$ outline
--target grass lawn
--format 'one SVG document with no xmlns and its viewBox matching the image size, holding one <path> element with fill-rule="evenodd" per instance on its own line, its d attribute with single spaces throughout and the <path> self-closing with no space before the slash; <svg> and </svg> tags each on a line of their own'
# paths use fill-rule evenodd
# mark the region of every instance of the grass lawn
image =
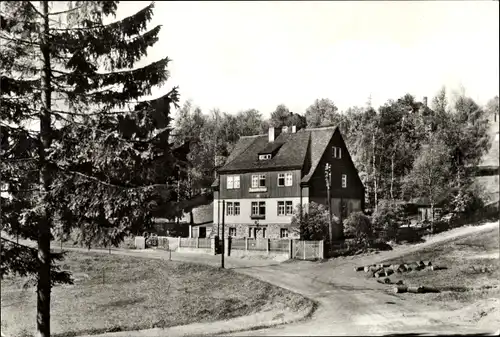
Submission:
<svg viewBox="0 0 500 337">
<path fill-rule="evenodd" d="M 481 317 L 474 317 L 478 320 L 485 315 L 491 316 L 496 315 L 496 320 L 500 325 L 500 277 L 499 254 L 499 236 L 498 229 L 479 233 L 452 242 L 448 242 L 441 245 L 434 245 L 398 258 L 384 261 L 391 264 L 402 263 L 410 263 L 416 261 L 431 261 L 433 265 L 448 268 L 436 271 L 426 270 L 406 272 L 399 274 L 395 274 L 390 277 L 392 281 L 403 280 L 405 284 L 429 286 L 439 289 L 440 293 L 416 294 L 401 294 L 401 296 L 410 297 L 418 301 L 427 302 L 431 301 L 440 305 L 443 309 L 456 310 L 475 306 Z"/>
<path fill-rule="evenodd" d="M 221 320 L 254 313 L 259 311 L 286 308 L 294 310 L 300 310 L 312 305 L 311 301 L 299 295 L 255 279 L 226 270 L 200 265 L 169 261 L 92 253 L 81 253 L 69 252 L 62 263 L 63 269 L 72 271 L 75 285 L 56 286 L 52 289 L 51 326 L 53 336 L 72 336 L 110 331 L 142 329 L 156 327 L 167 327 L 197 322 Z M 11 277 L 2 280 L 1 293 L 1 331 L 7 336 L 31 336 L 36 326 L 36 296 L 34 287 L 23 289 L 24 279 Z"/>
</svg>

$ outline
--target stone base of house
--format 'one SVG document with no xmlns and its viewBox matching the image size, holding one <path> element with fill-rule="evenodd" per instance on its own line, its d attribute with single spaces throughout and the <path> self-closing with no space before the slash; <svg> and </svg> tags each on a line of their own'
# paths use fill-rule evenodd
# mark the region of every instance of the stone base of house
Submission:
<svg viewBox="0 0 500 337">
<path fill-rule="evenodd" d="M 219 237 L 223 237 L 227 238 L 229 236 L 236 239 L 243 238 L 255 238 L 255 233 L 254 229 L 257 229 L 257 238 L 264 238 L 277 239 L 281 238 L 282 230 L 280 229 L 286 229 L 288 234 L 285 238 L 299 239 L 299 232 L 297 228 L 292 226 L 289 224 L 265 224 L 255 225 L 255 223 L 238 224 L 232 223 L 226 223 L 224 227 L 224 235 L 222 235 L 222 225 L 213 224 L 212 226 L 211 237 L 216 236 L 219 232 Z"/>
</svg>

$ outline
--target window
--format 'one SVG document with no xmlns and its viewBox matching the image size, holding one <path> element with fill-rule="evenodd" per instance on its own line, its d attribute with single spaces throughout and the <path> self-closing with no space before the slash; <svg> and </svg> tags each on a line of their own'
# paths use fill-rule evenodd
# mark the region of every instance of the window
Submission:
<svg viewBox="0 0 500 337">
<path fill-rule="evenodd" d="M 234 227 L 230 227 L 229 230 L 229 236 L 233 236 L 232 237 L 236 236 L 236 228 Z"/>
<path fill-rule="evenodd" d="M 236 215 L 240 215 L 240 202 L 234 202 L 234 213 L 235 217 Z"/>
<path fill-rule="evenodd" d="M 285 215 L 285 202 L 283 201 L 278 201 L 278 215 Z"/>
<path fill-rule="evenodd" d="M 342 174 L 342 188 L 346 188 L 347 186 L 347 176 L 346 174 Z"/>
<path fill-rule="evenodd" d="M 264 175 L 252 175 L 252 188 L 265 187 L 266 185 L 266 176 Z"/>
<path fill-rule="evenodd" d="M 264 217 L 266 208 L 265 206 L 265 202 L 252 202 L 252 211 L 251 215 L 255 217 Z"/>
<path fill-rule="evenodd" d="M 337 159 L 341 159 L 342 152 L 340 147 L 332 147 L 332 157 Z"/>
<path fill-rule="evenodd" d="M 288 236 L 288 229 L 286 228 L 281 228 L 280 231 L 280 238 L 287 238 Z"/>
<path fill-rule="evenodd" d="M 262 228 L 262 237 L 265 238 L 266 238 L 266 228 Z"/>
<path fill-rule="evenodd" d="M 277 212 L 279 216 L 290 215 L 294 214 L 293 213 L 293 202 L 291 201 L 278 201 L 278 208 Z"/>
<path fill-rule="evenodd" d="M 284 173 L 280 173 L 279 175 L 278 173 L 278 186 L 283 187 L 281 186 L 285 186 L 285 175 Z"/>
<path fill-rule="evenodd" d="M 227 206 L 226 215 L 231 216 L 229 215 L 234 215 L 233 202 L 227 202 Z"/>
<path fill-rule="evenodd" d="M 266 160 L 271 159 L 271 154 L 266 154 L 262 155 L 259 155 L 259 160 Z"/>
<path fill-rule="evenodd" d="M 236 175 L 238 176 L 227 176 L 227 189 L 236 189 L 240 188 L 240 176 Z"/>
<path fill-rule="evenodd" d="M 278 185 L 279 187 L 288 186 L 292 186 L 293 182 L 293 177 L 292 173 L 281 173 L 279 174 L 278 175 Z"/>
</svg>

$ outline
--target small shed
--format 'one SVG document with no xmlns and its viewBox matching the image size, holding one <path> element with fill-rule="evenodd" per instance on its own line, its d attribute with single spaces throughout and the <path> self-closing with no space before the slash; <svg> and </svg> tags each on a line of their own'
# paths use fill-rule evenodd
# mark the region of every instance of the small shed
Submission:
<svg viewBox="0 0 500 337">
<path fill-rule="evenodd" d="M 210 236 L 212 230 L 213 220 L 213 203 L 205 205 L 201 205 L 197 207 L 193 208 L 191 212 L 186 213 L 182 219 L 184 223 L 185 222 L 189 224 L 189 237 L 194 238 L 206 238 Z M 192 213 L 192 219 L 190 218 Z"/>
</svg>

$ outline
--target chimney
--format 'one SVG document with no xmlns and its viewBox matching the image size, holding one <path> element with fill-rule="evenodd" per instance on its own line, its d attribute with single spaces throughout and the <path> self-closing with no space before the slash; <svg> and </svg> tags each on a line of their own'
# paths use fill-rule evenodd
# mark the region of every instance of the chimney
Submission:
<svg viewBox="0 0 500 337">
<path fill-rule="evenodd" d="M 269 127 L 268 134 L 268 140 L 269 142 L 273 142 L 275 138 L 275 131 L 274 127 Z"/>
<path fill-rule="evenodd" d="M 426 108 L 428 105 L 427 96 L 424 96 L 423 99 L 423 103 Z"/>
<path fill-rule="evenodd" d="M 292 125 L 291 129 L 291 133 L 296 133 L 297 132 L 296 127 L 296 125 Z"/>
<path fill-rule="evenodd" d="M 288 126 L 283 126 L 282 129 L 282 133 L 287 133 L 288 131 Z"/>
<path fill-rule="evenodd" d="M 281 134 L 282 130 L 283 129 L 279 128 L 269 127 L 268 132 L 268 141 L 270 142 L 274 142 L 275 139 Z"/>
</svg>

